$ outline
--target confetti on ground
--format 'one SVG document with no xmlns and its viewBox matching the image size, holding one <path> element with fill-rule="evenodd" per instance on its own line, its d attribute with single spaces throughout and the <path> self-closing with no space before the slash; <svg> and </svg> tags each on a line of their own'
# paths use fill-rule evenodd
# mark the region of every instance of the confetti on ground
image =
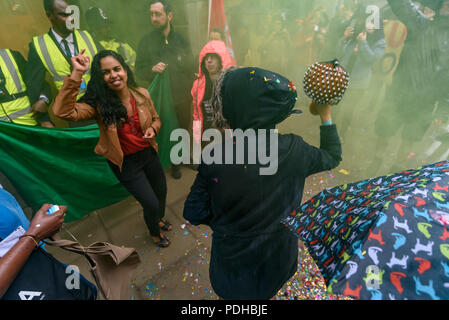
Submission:
<svg viewBox="0 0 449 320">
<path fill-rule="evenodd" d="M 154 285 L 150 283 L 150 284 L 147 285 L 146 290 L 148 292 L 153 290 L 154 289 Z"/>
<path fill-rule="evenodd" d="M 272 300 L 352 300 L 351 298 L 327 293 L 325 282 L 319 270 L 306 248 L 301 245 L 298 254 L 298 271 L 284 286 Z"/>
</svg>

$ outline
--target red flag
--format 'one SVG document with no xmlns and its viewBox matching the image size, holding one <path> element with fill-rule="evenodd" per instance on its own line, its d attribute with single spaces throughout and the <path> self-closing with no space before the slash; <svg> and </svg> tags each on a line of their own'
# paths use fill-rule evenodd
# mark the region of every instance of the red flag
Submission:
<svg viewBox="0 0 449 320">
<path fill-rule="evenodd" d="M 224 31 L 225 37 L 225 42 L 227 46 L 233 63 L 236 65 L 234 50 L 233 49 L 231 37 L 228 25 L 227 25 L 225 12 L 223 2 L 223 0 L 209 0 L 209 30 L 208 34 L 210 34 L 210 31 L 215 28 L 218 28 Z"/>
</svg>

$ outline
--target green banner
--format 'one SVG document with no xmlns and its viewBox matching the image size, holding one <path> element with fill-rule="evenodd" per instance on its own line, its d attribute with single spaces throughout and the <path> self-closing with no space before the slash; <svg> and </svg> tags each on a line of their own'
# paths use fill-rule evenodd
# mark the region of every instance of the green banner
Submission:
<svg viewBox="0 0 449 320">
<path fill-rule="evenodd" d="M 66 216 L 66 222 L 78 220 L 90 213 L 118 202 L 130 196 L 111 171 L 104 157 L 95 154 L 94 149 L 99 139 L 98 125 L 78 128 L 62 129 L 51 129 L 12 124 L 0 121 L 0 171 L 7 177 L 30 207 L 36 212 L 45 203 L 68 206 L 69 210 Z M 170 142 L 170 135 L 172 130 L 178 128 L 178 123 L 172 100 L 169 75 L 167 71 L 156 77 L 148 90 L 152 98 L 163 125 L 156 139 L 159 145 L 159 157 L 164 168 L 170 167 L 170 151 L 175 142 Z"/>
<path fill-rule="evenodd" d="M 104 157 L 95 154 L 94 150 L 99 138 L 99 131 L 97 125 L 79 128 L 65 129 L 51 129 L 12 124 L 0 121 L 0 170 L 11 182 L 26 202 L 36 211 L 45 203 L 68 206 L 69 210 L 66 216 L 66 222 L 78 220 L 95 210 L 111 205 L 129 197 L 129 193 L 120 184 L 109 167 Z"/>
<path fill-rule="evenodd" d="M 159 146 L 159 157 L 164 170 L 171 165 L 170 154 L 171 149 L 177 142 L 170 141 L 170 136 L 171 132 L 179 127 L 176 113 L 174 109 L 170 83 L 170 79 L 168 71 L 165 71 L 161 74 L 156 75 L 148 90 L 153 101 L 157 112 L 158 113 L 162 123 L 161 129 L 156 138 L 156 140 Z"/>
</svg>

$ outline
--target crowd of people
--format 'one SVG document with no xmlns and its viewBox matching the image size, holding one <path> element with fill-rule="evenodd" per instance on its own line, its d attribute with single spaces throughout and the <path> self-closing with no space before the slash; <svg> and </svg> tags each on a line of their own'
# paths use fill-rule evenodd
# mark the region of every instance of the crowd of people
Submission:
<svg viewBox="0 0 449 320">
<path fill-rule="evenodd" d="M 16 124 L 52 128 L 58 125 L 50 117 L 50 108 L 58 121 L 65 120 L 70 128 L 97 124 L 101 133 L 95 152 L 104 157 L 117 179 L 143 207 L 144 219 L 154 244 L 162 248 L 170 247 L 171 242 L 165 233 L 173 229 L 165 214 L 167 190 L 166 176 L 158 156 L 159 146 L 155 139 L 163 125 L 147 89 L 156 76 L 168 71 L 174 108 L 180 128 L 190 131 L 196 144 L 203 144 L 201 137 L 205 129 L 273 129 L 290 115 L 298 99 L 297 89 L 302 89 L 304 72 L 315 62 L 337 60 L 350 75 L 351 85 L 332 121 L 330 105 L 312 104 L 321 121 L 321 144 L 319 148 L 308 145 L 299 135 L 279 135 L 278 172 L 271 176 L 259 176 L 260 163 L 239 165 L 208 165 L 203 163 L 195 167 L 198 173 L 184 207 L 183 216 L 194 225 L 207 224 L 214 231 L 210 268 L 211 283 L 216 293 L 223 299 L 270 299 L 297 270 L 298 239 L 278 222 L 302 200 L 305 179 L 313 174 L 334 168 L 340 164 L 342 151 L 337 125 L 344 141 L 349 140 L 348 129 L 356 125 L 354 114 L 364 106 L 376 81 L 376 71 L 388 45 L 384 25 L 387 15 L 402 22 L 408 31 L 391 84 L 386 86 L 386 96 L 373 123 L 377 142 L 369 172 L 376 173 L 383 161 L 382 157 L 389 140 L 399 130 L 403 131 L 396 161 L 401 162 L 415 142 L 421 141 L 436 118 L 447 121 L 449 102 L 449 0 L 413 2 L 409 0 L 388 0 L 388 5 L 382 9 L 378 20 L 371 20 L 364 1 L 346 0 L 340 2 L 332 19 L 324 6 L 317 5 L 291 26 L 283 15 L 273 17 L 258 47 L 259 63 L 262 68 L 237 68 L 251 58 L 251 49 L 239 50 L 235 56 L 229 51 L 223 30 L 211 29 L 208 40 L 195 60 L 188 40 L 173 28 L 173 7 L 165 0 L 152 0 L 147 3 L 154 30 L 144 36 L 135 51 L 126 40 L 116 39 L 111 30 L 111 23 L 103 9 L 91 7 L 85 13 L 88 30 L 70 30 L 67 21 L 73 17 L 65 11 L 72 2 L 68 0 L 44 0 L 44 9 L 51 25 L 49 32 L 31 39 L 27 61 L 17 50 L 0 49 L 0 120 Z M 36 214 L 31 224 L 21 223 L 28 230 L 0 261 L 0 297 L 4 294 L 35 247 L 44 239 L 60 229 L 66 207 L 51 219 L 43 215 L 48 205 Z M 2 241 L 19 226 L 2 217 L 0 226 Z M 179 165 L 172 164 L 171 175 L 176 179 L 182 178 Z M 2 200 L 0 212 L 9 210 Z M 49 226 L 39 230 L 35 224 Z M 278 81 L 271 83 L 274 72 Z"/>
<path fill-rule="evenodd" d="M 233 46 L 239 46 L 241 42 L 255 43 L 257 55 L 252 47 L 241 55 L 245 65 L 257 64 L 288 75 L 299 85 L 303 80 L 307 67 L 318 61 L 330 61 L 337 58 L 351 75 L 351 84 L 348 92 L 341 104 L 335 111 L 343 143 L 353 140 L 346 134 L 370 136 L 370 148 L 374 151 L 371 163 L 366 164 L 367 177 L 382 173 L 394 172 L 426 163 L 441 160 L 447 148 L 447 75 L 446 59 L 448 50 L 447 46 L 448 4 L 444 1 L 383 1 L 341 0 L 334 9 L 317 1 L 315 5 L 310 1 L 310 11 L 301 12 L 299 17 L 289 18 L 279 3 L 278 13 L 270 15 L 266 26 L 248 27 L 244 36 L 233 34 Z M 395 164 L 385 160 L 385 154 L 390 152 L 393 142 L 399 144 L 391 158 Z M 364 151 L 355 144 L 345 146 L 354 154 Z M 438 139 L 438 152 L 430 150 L 429 146 L 437 143 L 434 138 Z M 378 13 L 367 9 L 371 4 L 378 8 Z M 309 101 L 301 96 L 299 103 L 305 104 Z"/>
</svg>

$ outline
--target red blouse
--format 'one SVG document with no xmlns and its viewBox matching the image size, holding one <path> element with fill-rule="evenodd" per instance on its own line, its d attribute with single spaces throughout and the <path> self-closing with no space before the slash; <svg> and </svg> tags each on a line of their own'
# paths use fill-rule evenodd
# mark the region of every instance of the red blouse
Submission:
<svg viewBox="0 0 449 320">
<path fill-rule="evenodd" d="M 144 134 L 141 127 L 137 111 L 135 99 L 131 96 L 130 100 L 133 110 L 133 115 L 128 117 L 128 121 L 124 123 L 122 127 L 118 129 L 118 135 L 121 147 L 124 155 L 134 154 L 147 148 L 151 145 L 143 139 Z"/>
</svg>

